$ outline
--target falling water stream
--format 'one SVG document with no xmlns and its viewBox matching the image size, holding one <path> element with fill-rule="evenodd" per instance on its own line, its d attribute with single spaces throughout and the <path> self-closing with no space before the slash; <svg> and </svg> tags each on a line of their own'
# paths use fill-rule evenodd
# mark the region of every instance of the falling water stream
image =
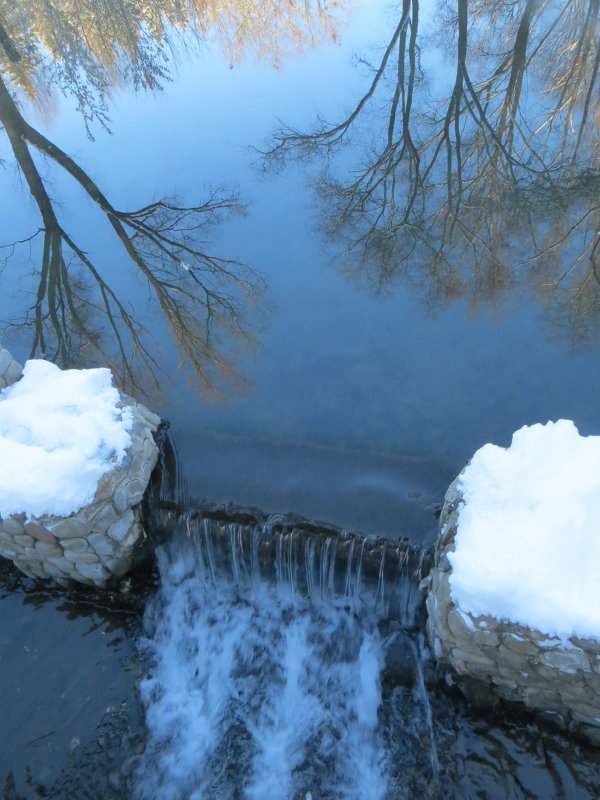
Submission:
<svg viewBox="0 0 600 800">
<path fill-rule="evenodd" d="M 158 540 L 159 590 L 147 609 L 140 653 L 148 668 L 138 686 L 146 720 L 146 742 L 133 770 L 132 797 L 136 800 L 406 800 L 419 796 L 437 798 L 503 797 L 528 798 L 592 798 L 600 788 L 593 759 L 588 765 L 578 746 L 504 711 L 500 716 L 466 717 L 464 699 L 457 695 L 448 676 L 430 660 L 424 630 L 423 596 L 419 585 L 428 568 L 428 554 L 406 539 L 398 541 L 356 534 L 289 515 L 264 516 L 256 510 L 190 503 L 172 444 L 166 436 L 150 499 L 151 528 Z"/>
<path fill-rule="evenodd" d="M 326 529 L 306 528 L 278 516 L 259 523 L 222 521 L 189 512 L 171 521 L 172 536 L 159 552 L 162 587 L 147 615 L 148 637 L 143 644 L 153 663 L 148 678 L 140 684 L 150 738 L 137 772 L 137 797 L 170 800 L 243 797 L 259 800 L 282 798 L 388 798 L 392 768 L 380 716 L 382 701 L 381 676 L 389 643 L 416 627 L 422 603 L 418 586 L 424 560 L 419 550 L 407 542 L 374 541 Z M 422 673 L 414 688 L 417 701 L 428 703 Z M 430 735 L 432 776 L 437 779 L 434 737 Z M 396 633 L 384 635 L 382 623 L 394 618 Z M 411 642 L 416 664 L 423 657 L 416 641 Z M 431 728 L 431 712 L 425 722 Z"/>
</svg>

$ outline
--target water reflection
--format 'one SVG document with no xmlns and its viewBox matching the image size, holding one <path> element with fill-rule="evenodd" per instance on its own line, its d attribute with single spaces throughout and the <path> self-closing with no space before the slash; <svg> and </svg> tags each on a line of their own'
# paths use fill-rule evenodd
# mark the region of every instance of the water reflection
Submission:
<svg viewBox="0 0 600 800">
<path fill-rule="evenodd" d="M 74 96 L 88 126 L 94 120 L 108 124 L 107 99 L 117 84 L 124 82 L 145 89 L 159 89 L 170 76 L 170 64 L 177 50 L 216 37 L 232 61 L 237 61 L 247 50 L 277 65 L 283 57 L 313 46 L 326 37 L 335 40 L 348 0 L 268 0 L 259 4 L 246 0 L 192 0 L 182 3 L 177 0 L 150 0 L 141 4 L 135 0 L 63 0 L 51 4 L 38 0 L 16 4 L 8 0 L 0 0 L 0 71 L 16 87 L 38 102 L 47 103 L 50 93 L 57 88 Z"/>
<path fill-rule="evenodd" d="M 111 757 L 123 761 L 123 744 L 111 745 L 101 727 L 124 721 L 119 734 L 141 735 L 142 724 L 135 699 L 135 682 L 141 670 L 133 639 L 140 631 L 139 617 L 142 598 L 131 603 L 125 595 L 111 606 L 109 599 L 74 587 L 66 595 L 50 585 L 24 577 L 5 559 L 0 559 L 0 601 L 3 623 L 0 629 L 0 676 L 4 690 L 0 703 L 2 719 L 2 746 L 0 754 L 0 796 L 12 799 L 53 796 L 49 789 L 72 759 L 91 746 L 101 750 L 95 765 L 101 775 Z M 56 797 L 86 797 L 86 792 L 64 793 L 58 791 Z M 69 663 L 65 659 L 66 653 L 73 654 Z"/>
<path fill-rule="evenodd" d="M 473 303 L 496 301 L 517 285 L 530 282 L 557 321 L 569 323 L 578 339 L 597 335 L 600 309 L 599 246 L 600 207 L 598 73 L 600 61 L 599 6 L 596 0 L 573 0 L 558 4 L 543 0 L 459 0 L 438 5 L 435 36 L 421 19 L 419 0 L 402 0 L 393 32 L 380 61 L 372 66 L 372 83 L 349 114 L 336 125 L 322 124 L 309 134 L 279 129 L 267 158 L 274 163 L 291 155 L 327 154 L 329 167 L 318 183 L 324 230 L 333 241 L 343 241 L 346 273 L 380 291 L 397 280 L 414 284 L 430 303 L 466 296 Z M 335 158 L 349 141 L 365 144 L 359 157 L 336 175 Z"/>
<path fill-rule="evenodd" d="M 185 4 L 164 0 L 141 4 L 119 0 L 15 4 L 2 1 L 0 5 L 0 122 L 41 219 L 41 226 L 28 237 L 3 245 L 0 254 L 5 264 L 28 250 L 39 261 L 35 299 L 25 319 L 11 326 L 31 332 L 31 356 L 40 355 L 66 366 L 106 361 L 132 391 L 157 371 L 157 347 L 146 330 L 141 302 L 131 303 L 100 257 L 91 255 L 82 232 L 72 230 L 62 219 L 69 218 L 52 196 L 51 179 L 38 160 L 40 154 L 52 167 L 70 177 L 98 215 L 97 225 L 106 224 L 147 286 L 150 300 L 161 312 L 182 359 L 206 387 L 237 376 L 228 350 L 231 338 L 251 339 L 248 310 L 264 297 L 265 285 L 257 273 L 244 263 L 210 251 L 208 243 L 211 231 L 227 215 L 244 211 L 236 194 L 223 189 L 210 190 L 206 198 L 190 205 L 175 197 L 165 197 L 129 211 L 117 206 L 81 164 L 27 121 L 22 96 L 44 105 L 55 88 L 74 97 L 90 136 L 94 122 L 107 126 L 109 93 L 121 82 L 145 89 L 159 89 L 167 78 L 176 43 L 191 46 L 216 33 L 233 60 L 249 47 L 276 63 L 290 49 L 301 50 L 326 34 L 334 37 L 341 1 L 326 6 L 320 2 L 223 3 L 199 1 Z"/>
</svg>

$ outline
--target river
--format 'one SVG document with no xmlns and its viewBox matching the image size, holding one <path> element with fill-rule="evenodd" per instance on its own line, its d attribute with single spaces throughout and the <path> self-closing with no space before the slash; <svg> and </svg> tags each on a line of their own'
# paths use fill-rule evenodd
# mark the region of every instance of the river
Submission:
<svg viewBox="0 0 600 800">
<path fill-rule="evenodd" d="M 538 3 L 455 0 L 443 9 L 433 2 L 225 3 L 55 3 L 55 15 L 35 1 L 17 8 L 0 1 L 0 72 L 17 101 L 1 100 L 0 338 L 22 362 L 33 352 L 67 366 L 112 365 L 119 383 L 168 420 L 190 496 L 197 501 L 257 508 L 268 514 L 295 515 L 426 549 L 434 540 L 445 489 L 476 449 L 489 440 L 504 446 L 521 425 L 569 417 L 583 434 L 600 434 L 597 104 L 597 9 L 592 2 Z M 159 566 L 125 584 L 122 597 L 73 592 L 67 596 L 18 576 L 6 565 L 2 572 L 0 781 L 6 797 L 264 798 L 511 797 L 596 797 L 600 792 L 597 754 L 511 710 L 475 711 L 452 681 L 429 664 L 422 636 L 392 624 L 381 611 L 281 596 L 269 581 L 245 587 L 229 575 L 213 584 L 190 570 L 182 543 L 162 551 Z"/>
</svg>

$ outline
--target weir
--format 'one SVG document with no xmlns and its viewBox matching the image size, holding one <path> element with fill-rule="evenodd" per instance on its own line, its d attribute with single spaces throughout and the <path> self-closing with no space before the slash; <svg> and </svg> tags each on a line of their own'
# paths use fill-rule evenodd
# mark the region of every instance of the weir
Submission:
<svg viewBox="0 0 600 800">
<path fill-rule="evenodd" d="M 429 787 L 438 784 L 440 770 L 432 712 L 425 681 L 424 603 L 419 585 L 427 566 L 425 553 L 407 541 L 367 537 L 288 515 L 264 516 L 253 510 L 193 503 L 186 499 L 182 508 L 165 500 L 153 506 L 149 530 L 157 539 L 156 552 L 161 581 L 159 590 L 144 617 L 147 636 L 140 644 L 151 668 L 139 687 L 148 725 L 148 740 L 135 774 L 135 800 L 205 798 L 210 800 L 325 797 L 335 800 L 386 800 L 397 795 L 403 779 L 393 771 L 404 757 L 426 764 L 422 772 Z M 382 692 L 393 692 L 412 735 L 387 740 Z"/>
<path fill-rule="evenodd" d="M 151 667 L 139 686 L 148 724 L 148 741 L 135 771 L 135 799 L 183 800 L 192 797 L 226 800 L 234 795 L 254 800 L 285 797 L 386 800 L 403 784 L 394 767 L 406 757 L 424 763 L 424 787 L 438 784 L 440 770 L 433 719 L 425 681 L 425 606 L 420 584 L 429 569 L 429 553 L 404 538 L 396 540 L 359 534 L 291 514 L 263 514 L 260 510 L 190 500 L 173 444 L 164 429 L 160 432 L 159 462 L 145 499 L 144 520 L 155 547 L 161 588 L 145 612 L 146 637 L 140 645 Z M 406 723 L 417 735 L 387 739 L 384 715 L 383 692 L 394 692 Z"/>
<path fill-rule="evenodd" d="M 425 553 L 406 539 L 393 541 L 379 537 L 368 537 L 294 517 L 276 514 L 261 518 L 254 512 L 218 506 L 210 510 L 201 508 L 182 511 L 154 509 L 152 531 L 173 541 L 184 537 L 189 540 L 198 578 L 208 584 L 231 580 L 241 588 L 257 586 L 262 580 L 276 585 L 280 592 L 315 602 L 326 602 L 359 612 L 372 611 L 378 616 L 395 620 L 408 630 L 422 625 L 423 598 L 419 585 L 427 566 Z"/>
<path fill-rule="evenodd" d="M 307 599 L 314 603 L 325 602 L 359 612 L 373 612 L 379 617 L 396 621 L 406 630 L 423 630 L 425 621 L 424 597 L 418 585 L 429 572 L 431 553 L 403 537 L 396 540 L 350 532 L 331 524 L 312 521 L 293 514 L 265 514 L 257 509 L 190 500 L 174 444 L 164 426 L 159 433 L 159 460 L 146 496 L 144 516 L 146 526 L 155 543 L 168 542 L 171 558 L 178 558 L 183 550 L 200 580 L 207 584 L 233 581 L 241 589 L 255 587 L 262 582 L 273 584 L 287 598 Z"/>
</svg>

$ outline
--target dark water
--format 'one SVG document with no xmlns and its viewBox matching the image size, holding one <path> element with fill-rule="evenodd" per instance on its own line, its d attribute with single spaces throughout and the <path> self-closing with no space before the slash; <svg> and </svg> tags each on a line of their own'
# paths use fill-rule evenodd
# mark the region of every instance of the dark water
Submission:
<svg viewBox="0 0 600 800">
<path fill-rule="evenodd" d="M 594 2 L 540 3 L 452 2 L 444 13 L 433 2 L 336 4 L 322 17 L 316 3 L 264 3 L 252 18 L 247 3 L 206 4 L 199 38 L 191 35 L 185 10 L 159 1 L 102 6 L 74 21 L 71 13 L 49 18 L 45 4 L 0 4 L 0 70 L 18 88 L 22 116 L 33 128 L 25 138 L 49 202 L 32 189 L 31 168 L 6 133 L 22 131 L 2 99 L 0 261 L 2 339 L 22 361 L 32 352 L 75 366 L 111 362 L 124 385 L 169 419 L 192 496 L 306 516 L 356 530 L 429 545 L 436 535 L 436 515 L 446 487 L 475 449 L 488 440 L 507 445 L 515 428 L 567 416 L 585 433 L 600 433 L 597 90 L 598 10 Z M 135 750 L 138 703 L 134 689 L 138 630 L 78 598 L 71 604 L 20 583 L 2 594 L 2 683 L 14 687 L 5 696 L 1 776 L 13 771 L 22 795 L 59 778 L 55 796 L 84 796 L 78 774 L 92 796 L 118 795 L 133 769 L 118 751 Z M 429 721 L 417 678 L 398 686 L 381 677 L 378 734 L 394 770 L 385 772 L 395 797 L 438 791 L 463 797 L 592 797 L 598 794 L 596 757 L 520 718 L 477 717 L 435 677 Z M 336 631 L 352 628 L 347 641 L 374 641 L 372 623 L 335 619 Z M 170 44 L 162 52 L 152 37 L 160 11 L 170 18 L 161 38 Z M 40 133 L 74 159 L 84 177 L 39 140 Z M 431 768 L 431 728 L 436 732 L 440 784 Z M 32 19 L 55 58 L 31 37 Z M 100 771 L 89 766 L 104 753 L 111 763 Z M 296 790 L 320 796 L 307 777 Z M 275 606 L 284 626 L 293 625 L 283 605 Z M 177 195 L 169 204 L 150 211 L 148 204 Z M 214 612 L 226 614 L 228 587 Z M 38 658 L 21 654 L 35 642 Z M 108 727 L 96 734 L 109 707 Z"/>
</svg>

